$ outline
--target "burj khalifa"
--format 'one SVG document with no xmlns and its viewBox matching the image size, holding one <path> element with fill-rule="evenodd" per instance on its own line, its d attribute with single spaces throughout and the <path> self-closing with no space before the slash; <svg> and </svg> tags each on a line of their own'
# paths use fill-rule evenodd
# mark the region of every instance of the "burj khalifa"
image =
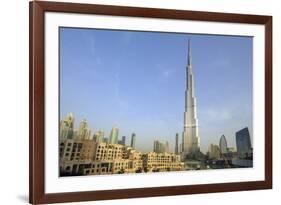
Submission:
<svg viewBox="0 0 281 205">
<path fill-rule="evenodd" d="M 188 60 L 186 70 L 186 80 L 185 101 L 184 123 L 184 128 L 182 136 L 182 152 L 184 155 L 189 154 L 194 154 L 199 152 L 200 150 L 200 138 L 198 134 L 198 128 L 197 107 L 195 94 L 194 79 L 192 68 L 192 61 L 191 48 L 190 39 L 188 42 Z"/>
</svg>

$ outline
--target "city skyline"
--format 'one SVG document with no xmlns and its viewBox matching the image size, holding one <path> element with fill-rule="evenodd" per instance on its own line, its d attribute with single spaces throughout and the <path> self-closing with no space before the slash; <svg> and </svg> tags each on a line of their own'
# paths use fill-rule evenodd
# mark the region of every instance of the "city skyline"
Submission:
<svg viewBox="0 0 281 205">
<path fill-rule="evenodd" d="M 70 112 L 62 119 L 60 124 L 66 124 L 63 122 L 69 121 L 70 117 L 72 120 L 72 126 L 65 125 L 74 128 L 71 133 L 71 137 L 68 137 L 68 133 L 64 134 L 65 130 L 61 126 L 60 138 L 65 140 L 69 139 L 78 140 L 90 140 L 98 143 L 102 143 L 117 144 L 126 146 L 135 149 L 136 139 L 136 133 L 131 133 L 131 136 L 118 135 L 119 128 L 113 126 L 110 131 L 108 136 L 104 134 L 104 131 L 100 129 L 94 130 L 93 135 L 89 134 L 85 135 L 83 131 L 81 132 L 84 128 L 80 125 L 86 123 L 86 132 L 91 133 L 92 129 L 88 126 L 86 118 L 79 122 L 80 126 L 75 129 L 75 116 L 74 118 L 73 113 Z M 249 133 L 248 127 L 245 127 L 236 131 L 235 134 L 236 141 L 234 146 L 227 146 L 227 139 L 223 134 L 220 138 L 218 142 L 211 142 L 208 146 L 213 145 L 217 146 L 220 150 L 221 154 L 224 154 L 228 152 L 234 152 L 238 151 L 237 142 L 237 133 L 248 131 L 246 133 L 246 143 L 241 146 L 248 146 L 248 149 L 252 149 L 251 142 L 251 137 Z M 186 153 L 180 148 L 181 144 L 179 140 L 179 136 L 177 132 L 175 135 L 175 142 L 178 142 L 178 147 L 174 146 L 169 148 L 170 141 L 167 141 L 163 144 L 164 140 L 159 140 L 159 138 L 155 138 L 153 141 L 153 145 L 152 149 L 144 152 L 145 153 L 151 152 L 155 152 L 155 142 L 162 144 L 168 146 L 162 152 L 174 153 L 175 154 Z M 114 141 L 111 142 L 112 132 L 117 129 L 118 131 Z M 207 151 L 203 154 L 205 154 L 209 151 L 209 147 Z"/>
<path fill-rule="evenodd" d="M 122 140 L 118 140 L 118 134 L 119 130 L 116 126 L 112 128 L 109 138 L 104 138 L 104 131 L 96 131 L 93 137 L 88 133 L 91 133 L 86 119 L 80 122 L 79 130 L 72 129 L 75 122 L 75 118 L 71 112 L 60 122 L 59 151 L 59 176 L 66 176 L 97 175 L 113 174 L 136 173 L 159 172 L 182 171 L 209 169 L 244 168 L 253 167 L 253 152 L 248 127 L 244 128 L 236 132 L 236 139 L 237 151 L 232 147 L 227 147 L 227 142 L 224 135 L 221 136 L 219 145 L 211 143 L 206 154 L 199 152 L 197 148 L 186 152 L 184 145 L 179 154 L 176 146 L 174 152 L 171 152 L 168 141 L 164 141 L 155 140 L 153 144 L 153 150 L 146 152 L 141 152 L 135 148 L 136 134 L 132 133 L 130 146 L 125 144 L 126 136 L 122 136 Z M 178 136 L 176 133 L 176 141 L 178 141 Z"/>
<path fill-rule="evenodd" d="M 252 98 L 252 62 L 247 61 L 252 54 L 252 40 L 248 37 L 240 37 L 178 34 L 135 32 L 105 31 L 90 29 L 62 29 L 60 33 L 62 54 L 61 61 L 61 118 L 69 112 L 73 112 L 79 122 L 86 118 L 92 131 L 103 130 L 105 135 L 108 136 L 112 127 L 118 127 L 120 131 L 119 136 L 130 136 L 133 132 L 138 136 L 136 146 L 138 150 L 146 151 L 152 150 L 153 140 L 169 141 L 170 145 L 174 147 L 175 134 L 183 131 L 183 122 L 185 77 L 185 68 L 187 64 L 187 39 L 191 39 L 193 47 L 193 70 L 195 74 L 196 92 L 198 103 L 199 135 L 201 139 L 201 151 L 206 152 L 209 144 L 214 143 L 218 144 L 221 135 L 225 135 L 230 146 L 235 146 L 234 139 L 236 131 L 248 126 L 251 134 L 252 127 Z M 126 51 L 119 46 L 112 49 L 120 49 L 120 53 L 109 50 L 99 53 L 98 39 L 109 40 L 109 36 L 119 39 L 127 49 L 133 44 L 142 48 L 140 52 L 134 50 L 133 55 L 127 52 L 128 56 L 124 55 Z M 208 59 L 219 60 L 216 65 L 210 65 L 206 67 L 220 67 L 216 71 L 225 69 L 232 74 L 232 66 L 237 67 L 232 78 L 224 71 L 222 76 L 215 76 L 197 61 L 203 61 L 207 64 L 213 62 Z M 207 59 L 203 58 L 201 52 L 208 53 L 208 49 L 202 50 L 202 41 L 214 44 L 216 52 L 210 53 Z M 144 45 L 149 45 L 159 52 L 162 61 L 157 62 L 144 51 L 150 53 L 158 60 L 159 56 L 150 52 Z M 147 60 L 156 63 L 156 68 L 152 72 L 154 79 L 149 77 L 151 66 L 144 65 L 141 60 Z M 76 53 L 71 46 L 77 46 L 75 40 L 82 40 L 82 45 L 78 46 L 79 55 L 71 60 L 71 55 Z M 113 61 L 117 61 L 110 67 L 102 58 L 114 54 Z M 172 45 L 174 49 L 178 46 L 179 52 L 174 53 L 156 48 L 168 48 Z M 223 53 L 226 50 L 233 54 L 239 52 L 238 56 L 233 56 L 234 60 Z M 210 78 L 206 83 L 208 89 L 204 91 L 204 79 L 206 74 Z M 69 42 L 69 38 L 74 38 L 71 45 L 63 42 Z M 218 93 L 224 97 L 221 103 L 221 98 L 214 95 Z M 232 91 L 233 96 L 229 99 L 228 93 Z M 170 54 L 170 60 L 162 57 Z M 223 121 L 228 125 L 219 127 Z M 228 91 L 220 92 L 223 86 Z M 219 53 L 221 44 L 225 45 Z M 85 74 L 77 73 L 81 69 Z M 100 109 L 106 106 L 109 110 Z M 154 83 L 156 87 L 148 87 Z M 107 104 L 101 106 L 97 102 Z M 128 62 L 121 61 L 124 57 Z M 100 92 L 105 87 L 105 93 Z M 158 90 L 161 86 L 166 89 Z M 131 73 L 122 73 L 126 70 Z M 84 45 L 83 41 L 90 43 Z M 243 65 L 237 66 L 241 61 Z M 214 81 L 221 79 L 220 83 Z M 135 66 L 129 66 L 135 62 Z M 211 87 L 221 88 L 217 90 Z M 89 49 L 88 55 L 85 50 Z M 213 80 L 216 86 L 212 85 Z M 159 105 L 158 108 L 152 105 Z M 203 77 L 202 72 L 206 72 Z M 129 84 L 133 86 L 127 88 Z M 133 91 L 138 91 L 136 95 Z M 148 150 L 143 150 L 142 146 Z M 212 75 L 215 79 L 211 79 Z"/>
</svg>

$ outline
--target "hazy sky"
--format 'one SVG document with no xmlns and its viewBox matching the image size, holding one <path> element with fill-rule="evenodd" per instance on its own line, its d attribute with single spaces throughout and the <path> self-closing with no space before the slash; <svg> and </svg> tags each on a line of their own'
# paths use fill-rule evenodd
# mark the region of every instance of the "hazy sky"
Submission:
<svg viewBox="0 0 281 205">
<path fill-rule="evenodd" d="M 183 128 L 185 77 L 187 58 L 187 40 L 191 39 L 192 49 L 192 62 L 195 81 L 195 94 L 197 98 L 197 107 L 199 127 L 199 135 L 201 139 L 201 149 L 204 153 L 210 143 L 218 144 L 221 134 L 225 135 L 229 146 L 235 146 L 235 132 L 247 126 L 252 134 L 252 37 L 221 36 L 211 35 L 197 35 L 153 32 L 136 32 L 104 30 L 60 28 L 60 114 L 62 119 L 69 112 L 74 113 L 76 128 L 82 119 L 86 118 L 93 133 L 102 128 L 107 138 L 112 127 L 116 126 L 120 129 L 119 138 L 124 135 L 127 137 L 126 141 L 127 145 L 130 140 L 132 131 L 136 133 L 136 148 L 142 151 L 148 151 L 152 150 L 154 139 L 169 141 L 171 151 L 174 150 L 175 133 L 182 134 Z"/>
</svg>

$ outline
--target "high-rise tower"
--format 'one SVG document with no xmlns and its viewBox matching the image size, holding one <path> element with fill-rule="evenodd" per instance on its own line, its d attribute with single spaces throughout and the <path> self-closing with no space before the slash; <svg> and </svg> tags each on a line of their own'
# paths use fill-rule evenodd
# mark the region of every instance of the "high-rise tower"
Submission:
<svg viewBox="0 0 281 205">
<path fill-rule="evenodd" d="M 237 132 L 236 133 L 236 141 L 237 153 L 240 158 L 243 158 L 251 155 L 252 153 L 252 147 L 251 143 L 250 134 L 248 128 L 249 127 L 245 127 L 245 128 Z"/>
<path fill-rule="evenodd" d="M 179 154 L 179 146 L 178 148 L 179 144 L 179 135 L 180 134 L 176 133 L 175 140 L 175 154 Z"/>
<path fill-rule="evenodd" d="M 96 142 L 98 143 L 102 143 L 104 140 L 104 132 L 100 130 L 96 132 L 95 132 L 93 137 Z"/>
<path fill-rule="evenodd" d="M 73 139 L 74 131 L 74 118 L 72 113 L 68 113 L 66 117 L 62 120 L 61 119 L 60 126 L 60 139 Z"/>
<path fill-rule="evenodd" d="M 117 127 L 113 127 L 110 133 L 109 140 L 109 144 L 117 144 L 118 142 L 118 137 L 119 129 Z"/>
<path fill-rule="evenodd" d="M 160 140 L 155 140 L 153 146 L 153 151 L 157 153 L 169 153 L 169 145 L 168 141 L 164 142 L 158 141 Z"/>
<path fill-rule="evenodd" d="M 132 133 L 131 140 L 131 147 L 135 149 L 136 139 L 136 134 L 134 133 Z"/>
<path fill-rule="evenodd" d="M 184 123 L 183 139 L 182 152 L 185 154 L 192 154 L 197 153 L 200 149 L 200 139 L 198 133 L 198 121 L 197 116 L 196 101 L 194 83 L 194 78 L 192 70 L 192 61 L 191 48 L 190 41 L 188 41 L 188 60 L 186 70 L 186 80 L 185 101 Z"/>
<path fill-rule="evenodd" d="M 78 132 L 79 139 L 90 139 L 91 133 L 91 131 L 86 120 L 87 119 L 83 119 L 80 123 L 79 129 Z"/>
<path fill-rule="evenodd" d="M 222 135 L 219 142 L 220 151 L 222 154 L 226 154 L 228 152 L 227 147 L 227 143 L 226 139 L 224 135 Z"/>
</svg>

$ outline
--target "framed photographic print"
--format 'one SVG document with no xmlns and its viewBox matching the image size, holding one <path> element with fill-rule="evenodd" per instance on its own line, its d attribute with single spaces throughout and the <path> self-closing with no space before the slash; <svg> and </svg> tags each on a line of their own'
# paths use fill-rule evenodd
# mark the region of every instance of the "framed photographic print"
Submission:
<svg viewBox="0 0 281 205">
<path fill-rule="evenodd" d="M 173 195 L 263 189 L 270 189 L 272 185 L 272 16 L 267 16 L 161 9 L 34 1 L 30 5 L 30 203 L 49 203 Z"/>
</svg>

